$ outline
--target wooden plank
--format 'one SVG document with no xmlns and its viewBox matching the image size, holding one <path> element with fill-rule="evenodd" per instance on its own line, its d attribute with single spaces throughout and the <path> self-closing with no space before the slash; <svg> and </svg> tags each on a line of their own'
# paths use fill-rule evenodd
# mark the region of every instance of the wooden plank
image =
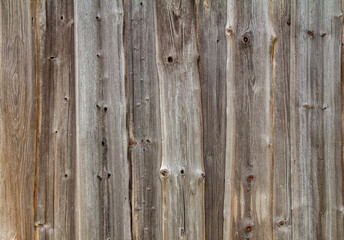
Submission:
<svg viewBox="0 0 344 240">
<path fill-rule="evenodd" d="M 74 213 L 75 173 L 75 93 L 74 62 L 74 40 L 73 1 L 36 1 L 35 15 L 37 32 L 37 62 L 36 62 L 40 93 L 39 116 L 40 121 L 38 134 L 39 140 L 38 157 L 36 177 L 35 216 L 35 239 L 75 239 Z"/>
<path fill-rule="evenodd" d="M 292 17 L 291 22 L 291 105 L 290 125 L 291 129 L 292 185 L 292 207 L 293 239 L 342 239 L 343 233 L 343 206 L 342 185 L 343 172 L 341 151 L 342 145 L 340 128 L 341 124 L 341 49 L 342 17 L 340 0 L 318 1 L 294 1 L 291 6 Z"/>
<path fill-rule="evenodd" d="M 272 217 L 273 209 L 272 205 L 273 181 L 273 137 L 272 133 L 273 127 L 271 104 L 272 77 L 271 72 L 271 51 L 275 42 L 269 19 L 270 6 L 269 1 L 242 1 L 228 0 L 227 5 L 227 26 L 226 30 L 227 40 L 227 137 L 225 202 L 224 239 L 272 239 Z"/>
<path fill-rule="evenodd" d="M 202 139 L 201 95 L 197 60 L 198 56 L 196 42 L 194 2 L 188 1 L 164 1 L 155 1 L 156 15 L 157 62 L 160 88 L 161 121 L 162 135 L 162 160 L 160 174 L 162 186 L 163 232 L 163 239 L 204 239 L 204 177 Z"/>
<path fill-rule="evenodd" d="M 159 86 L 156 67 L 155 38 L 154 11 L 153 1 L 147 0 L 141 1 L 129 1 L 125 2 L 125 37 L 127 65 L 127 75 L 129 90 L 128 96 L 129 106 L 129 135 L 130 139 L 129 148 L 129 156 L 131 164 L 132 188 L 131 200 L 132 206 L 132 223 L 133 239 L 162 239 L 161 230 L 161 186 L 158 172 L 159 172 L 161 161 L 161 132 L 159 104 Z"/>
<path fill-rule="evenodd" d="M 76 89 L 77 156 L 77 239 L 131 239 L 131 226 L 129 198 L 129 166 L 127 156 L 128 141 L 126 123 L 126 92 L 123 38 L 123 10 L 122 1 L 103 0 L 99 1 L 75 1 L 76 73 Z"/>
<path fill-rule="evenodd" d="M 0 1 L 0 104 L 0 164 L 0 239 L 33 239 L 34 235 L 34 188 L 36 149 L 36 95 L 35 58 L 34 60 L 35 47 L 34 30 L 32 26 L 33 7 L 29 1 Z"/>
<path fill-rule="evenodd" d="M 205 239 L 223 239 L 223 214 L 225 174 L 226 124 L 226 61 L 227 56 L 226 51 L 226 39 L 224 31 L 226 23 L 227 1 L 222 0 L 216 1 L 197 1 L 197 18 L 198 46 L 200 58 L 199 65 L 202 99 L 203 129 L 204 160 L 206 177 L 205 182 Z"/>
<path fill-rule="evenodd" d="M 290 7 L 290 1 L 285 0 L 281 1 L 270 1 L 270 20 L 273 33 L 276 36 L 274 44 L 270 46 L 271 68 L 271 84 L 272 88 L 270 89 L 271 97 L 270 105 L 272 117 L 273 143 L 272 141 L 273 155 L 273 215 L 271 220 L 273 224 L 273 239 L 292 239 L 292 232 L 291 225 L 292 221 L 291 214 L 291 194 L 290 169 L 291 165 L 290 146 L 290 63 Z"/>
</svg>

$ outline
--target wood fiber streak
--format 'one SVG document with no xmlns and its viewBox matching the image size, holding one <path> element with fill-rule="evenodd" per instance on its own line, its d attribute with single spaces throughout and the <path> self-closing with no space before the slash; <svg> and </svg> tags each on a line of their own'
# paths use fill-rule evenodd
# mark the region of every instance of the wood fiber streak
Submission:
<svg viewBox="0 0 344 240">
<path fill-rule="evenodd" d="M 77 81 L 76 102 L 77 110 L 76 114 L 77 122 L 77 176 L 78 180 L 77 189 L 77 225 L 77 239 L 131 239 L 131 220 L 129 198 L 129 166 L 127 157 L 128 143 L 126 120 L 127 108 L 126 93 L 123 24 L 124 14 L 122 1 L 99 0 L 95 1 L 91 0 L 83 1 L 75 1 L 76 33 L 76 77 Z"/>
<path fill-rule="evenodd" d="M 206 1 L 199 1 L 196 7 L 197 19 L 196 24 L 198 35 L 199 65 L 202 98 L 203 132 L 204 159 L 206 179 L 205 180 L 205 239 L 223 239 L 223 216 L 225 172 L 226 128 L 226 38 L 225 33 L 227 4 L 225 0 L 213 1 L 210 0 Z"/>
<path fill-rule="evenodd" d="M 125 1 L 125 36 L 127 67 L 127 77 L 129 89 L 128 97 L 129 105 L 129 157 L 131 162 L 132 190 L 131 194 L 133 239 L 161 239 L 161 192 L 161 186 L 159 176 L 159 172 L 161 161 L 161 135 L 159 95 L 159 85 L 157 75 L 155 45 L 155 39 L 154 10 L 153 1 L 147 0 L 143 1 Z"/>
<path fill-rule="evenodd" d="M 157 52 L 157 60 L 160 94 L 162 141 L 162 157 L 160 173 L 162 184 L 162 203 L 163 239 L 204 239 L 204 171 L 203 164 L 201 99 L 199 75 L 197 61 L 198 57 L 197 48 L 194 4 L 190 1 L 165 1 L 155 1 Z"/>
<path fill-rule="evenodd" d="M 270 91 L 271 95 L 270 106 L 273 136 L 272 148 L 273 166 L 273 214 L 272 218 L 273 224 L 273 239 L 291 239 L 291 221 L 291 195 L 290 168 L 291 164 L 290 149 L 290 58 L 290 0 L 283 1 L 270 1 L 270 23 L 275 37 L 270 46 L 270 56 L 271 60 L 270 65 Z"/>
<path fill-rule="evenodd" d="M 271 56 L 271 48 L 275 41 L 275 37 L 269 20 L 270 5 L 269 1 L 254 1 L 246 0 L 242 1 L 228 0 L 227 5 L 227 26 L 226 30 L 227 42 L 227 66 L 226 70 L 227 86 L 227 126 L 226 177 L 224 215 L 224 239 L 272 239 L 272 216 L 273 210 L 272 205 L 273 181 L 273 132 L 271 104 L 272 100 L 271 93 L 272 89 Z"/>
<path fill-rule="evenodd" d="M 36 170 L 35 223 L 35 239 L 75 239 L 74 213 L 75 185 L 75 98 L 74 55 L 74 34 L 73 1 L 36 1 L 36 10 L 35 14 L 37 33 L 36 37 L 38 46 L 37 53 L 37 74 L 39 82 L 39 129 L 38 134 L 39 144 Z"/>
<path fill-rule="evenodd" d="M 341 123 L 341 53 L 342 19 L 341 4 L 339 0 L 317 1 L 297 1 L 293 0 L 291 6 L 291 63 L 290 107 L 291 151 L 292 217 L 293 239 L 343 239 L 343 207 L 342 184 L 343 173 L 342 160 L 342 138 L 340 129 Z"/>
<path fill-rule="evenodd" d="M 33 239 L 34 235 L 34 186 L 36 146 L 36 83 L 34 58 L 35 46 L 34 30 L 32 25 L 33 7 L 29 1 L 0 1 L 0 8 L 0 119 L 0 233 L 0 239 Z"/>
</svg>

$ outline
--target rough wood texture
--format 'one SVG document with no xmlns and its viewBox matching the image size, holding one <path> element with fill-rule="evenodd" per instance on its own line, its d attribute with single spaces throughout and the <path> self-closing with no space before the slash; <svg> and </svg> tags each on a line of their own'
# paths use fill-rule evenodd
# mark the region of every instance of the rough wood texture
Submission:
<svg viewBox="0 0 344 240">
<path fill-rule="evenodd" d="M 192 1 L 156 1 L 156 24 L 157 46 L 157 61 L 160 89 L 161 122 L 162 134 L 162 154 L 160 174 L 162 185 L 163 215 L 161 220 L 163 224 L 163 239 L 202 239 L 204 235 L 204 180 L 202 138 L 201 100 L 199 76 L 197 61 L 198 57 L 196 45 L 195 18 L 194 7 Z"/>
<path fill-rule="evenodd" d="M 39 93 L 38 118 L 38 139 L 39 143 L 36 169 L 35 198 L 35 239 L 75 239 L 74 213 L 75 173 L 75 96 L 74 59 L 74 33 L 73 10 L 73 1 L 36 1 L 35 11 L 37 54 L 37 73 Z"/>
<path fill-rule="evenodd" d="M 234 1 L 228 1 L 226 36 L 227 35 L 227 132 L 226 169 L 226 184 L 224 209 L 225 213 L 224 232 L 224 239 L 272 239 L 272 235 L 273 191 L 273 122 L 271 107 L 272 100 L 271 93 L 273 86 L 273 82 L 271 70 L 273 47 L 275 43 L 275 38 L 269 19 L 269 1 Z"/>
<path fill-rule="evenodd" d="M 126 122 L 126 94 L 125 71 L 123 36 L 123 10 L 122 1 L 105 1 L 81 0 L 75 2 L 76 54 L 76 77 L 77 85 L 76 98 L 77 138 L 76 142 L 77 154 L 77 239 L 131 239 L 129 193 L 129 166 L 127 156 L 128 140 Z"/>
<path fill-rule="evenodd" d="M 22 2 L 16 1 L 0 1 L 0 102 L 1 106 L 0 111 L 0 223 L 0 239 L 33 239 L 34 233 L 34 179 L 36 152 L 36 91 L 35 60 L 34 56 L 35 48 L 35 42 L 31 17 L 33 13 L 29 1 Z"/>
<path fill-rule="evenodd" d="M 126 29 L 125 36 L 126 42 L 127 72 L 127 76 L 129 88 L 128 98 L 129 104 L 129 135 L 130 139 L 129 148 L 129 156 L 131 164 L 132 188 L 131 198 L 132 208 L 132 223 L 133 239 L 161 239 L 161 225 L 160 221 L 161 209 L 161 186 L 159 176 L 159 171 L 161 162 L 161 135 L 159 93 L 159 87 L 157 75 L 155 45 L 154 7 L 152 1 L 146 0 L 144 1 L 128 1 L 125 6 L 126 12 Z"/>
<path fill-rule="evenodd" d="M 225 173 L 226 125 L 226 87 L 226 57 L 226 38 L 224 29 L 226 24 L 226 1 L 222 0 L 218 1 L 209 1 L 199 1 L 196 7 L 197 13 L 197 20 L 198 46 L 200 58 L 199 61 L 199 67 L 202 99 L 204 160 L 206 176 L 205 183 L 205 239 L 223 239 L 223 213 Z"/>
<path fill-rule="evenodd" d="M 343 0 L 158 0 L 60 0 L 2 0 L 0 7 L 0 240 L 87 239 L 115 240 L 150 239 L 164 240 L 185 239 L 191 240 L 292 239 L 342 240 L 344 233 L 344 162 L 343 157 L 344 113 Z"/>
<path fill-rule="evenodd" d="M 291 196 L 290 167 L 291 167 L 290 146 L 290 66 L 289 62 L 290 58 L 290 26 L 291 22 L 290 15 L 290 0 L 282 1 L 271 1 L 269 17 L 272 29 L 275 36 L 275 41 L 270 47 L 270 55 L 271 61 L 270 65 L 271 83 L 272 88 L 270 90 L 271 97 L 270 104 L 270 112 L 272 115 L 272 127 L 273 169 L 273 218 L 271 219 L 273 226 L 273 239 L 292 239 L 291 232 L 291 225 L 292 221 L 291 214 Z"/>
<path fill-rule="evenodd" d="M 293 239 L 341 239 L 343 235 L 343 213 L 342 178 L 343 172 L 341 150 L 342 145 L 340 128 L 341 124 L 341 29 L 342 21 L 340 0 L 330 0 L 328 1 L 292 1 L 291 38 L 291 80 L 290 91 L 291 111 L 290 118 L 291 140 L 291 149 L 292 217 Z"/>
</svg>

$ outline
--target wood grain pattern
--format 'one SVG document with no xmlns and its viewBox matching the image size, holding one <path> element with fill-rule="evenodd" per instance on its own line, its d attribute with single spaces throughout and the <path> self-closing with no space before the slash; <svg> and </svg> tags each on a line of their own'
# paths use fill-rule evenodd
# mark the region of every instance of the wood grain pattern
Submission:
<svg viewBox="0 0 344 240">
<path fill-rule="evenodd" d="M 36 91 L 35 60 L 34 56 L 35 48 L 34 32 L 32 30 L 32 7 L 29 1 L 22 2 L 16 1 L 0 1 L 0 101 L 1 105 L 0 112 L 0 218 L 0 239 L 33 239 L 34 233 L 34 188 L 36 144 Z"/>
<path fill-rule="evenodd" d="M 198 1 L 196 8 L 197 19 L 196 23 L 197 31 L 198 49 L 200 58 L 198 66 L 199 66 L 202 100 L 204 160 L 206 178 L 205 183 L 205 239 L 223 239 L 223 214 L 224 194 L 225 172 L 226 127 L 226 87 L 226 51 L 226 40 L 225 31 L 227 6 L 225 0 L 217 1 Z"/>
<path fill-rule="evenodd" d="M 272 218 L 273 230 L 273 239 L 292 239 L 291 233 L 292 233 L 291 225 L 292 221 L 291 214 L 291 181 L 290 177 L 291 172 L 290 139 L 290 48 L 290 28 L 291 24 L 290 13 L 290 1 L 270 1 L 270 12 L 269 17 L 272 30 L 275 36 L 275 41 L 270 47 L 270 77 L 271 81 L 270 98 L 270 109 L 272 121 L 272 128 L 273 168 L 273 214 Z"/>
<path fill-rule="evenodd" d="M 330 1 L 292 1 L 291 40 L 291 75 L 290 96 L 291 105 L 290 123 L 291 135 L 291 152 L 292 164 L 291 168 L 292 198 L 292 215 L 293 239 L 341 239 L 343 235 L 342 190 L 342 182 L 337 180 L 343 176 L 341 149 L 342 144 L 340 127 L 341 123 L 341 82 L 340 78 L 341 44 L 341 26 L 342 22 L 340 1 L 334 0 Z"/>
<path fill-rule="evenodd" d="M 156 1 L 156 7 L 157 62 L 160 88 L 161 121 L 162 135 L 162 159 L 160 172 L 162 184 L 162 204 L 163 239 L 202 239 L 204 235 L 204 172 L 203 165 L 201 100 L 199 76 L 197 61 L 198 57 L 195 27 L 195 16 L 193 3 L 189 1 Z"/>
<path fill-rule="evenodd" d="M 269 21 L 269 1 L 234 1 L 228 1 L 226 34 L 227 35 L 227 122 L 226 179 L 224 211 L 225 220 L 224 225 L 224 239 L 272 239 L 272 231 L 273 195 L 273 168 L 274 164 L 273 155 L 273 127 L 271 107 L 271 93 L 273 81 L 271 71 L 271 51 L 275 42 L 275 37 Z"/>
<path fill-rule="evenodd" d="M 155 41 L 154 10 L 153 1 L 145 0 L 147 1 L 129 1 L 125 3 L 126 15 L 125 36 L 127 64 L 127 75 L 129 90 L 128 96 L 129 106 L 129 135 L 130 139 L 129 148 L 129 156 L 131 164 L 132 188 L 131 198 L 132 208 L 132 223 L 133 239 L 161 239 L 161 223 L 160 219 L 161 213 L 161 186 L 159 176 L 159 172 L 161 161 L 161 131 L 160 118 L 159 87 L 156 64 Z"/>
<path fill-rule="evenodd" d="M 344 110 L 343 0 L 204 0 L 200 1 L 174 0 L 63 0 L 59 1 L 43 0 L 2 0 L 0 7 L 0 240 L 91 239 L 114 240 L 149 239 L 209 239 L 228 240 L 294 239 L 341 240 L 344 233 L 344 162 L 343 158 Z"/>
<path fill-rule="evenodd" d="M 38 45 L 36 66 L 39 83 L 39 125 L 38 134 L 39 144 L 36 170 L 35 223 L 35 239 L 75 239 L 74 213 L 75 173 L 75 102 L 74 53 L 74 34 L 73 1 L 36 1 L 35 16 L 37 33 L 36 40 Z"/>
<path fill-rule="evenodd" d="M 77 89 L 76 93 L 77 151 L 77 239 L 131 239 L 131 232 L 130 225 L 131 221 L 129 199 L 129 166 L 127 156 L 128 140 L 126 122 L 127 111 L 123 33 L 123 22 L 124 14 L 122 1 L 88 1 L 75 1 L 76 53 L 76 73 Z"/>
</svg>

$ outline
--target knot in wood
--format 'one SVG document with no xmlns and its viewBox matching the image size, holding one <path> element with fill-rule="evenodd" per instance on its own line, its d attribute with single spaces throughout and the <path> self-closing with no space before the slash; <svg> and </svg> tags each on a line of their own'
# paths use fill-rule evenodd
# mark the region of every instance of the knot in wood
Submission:
<svg viewBox="0 0 344 240">
<path fill-rule="evenodd" d="M 161 178 L 165 179 L 166 178 L 169 176 L 169 171 L 166 169 L 162 169 L 161 168 L 160 173 Z"/>
</svg>

